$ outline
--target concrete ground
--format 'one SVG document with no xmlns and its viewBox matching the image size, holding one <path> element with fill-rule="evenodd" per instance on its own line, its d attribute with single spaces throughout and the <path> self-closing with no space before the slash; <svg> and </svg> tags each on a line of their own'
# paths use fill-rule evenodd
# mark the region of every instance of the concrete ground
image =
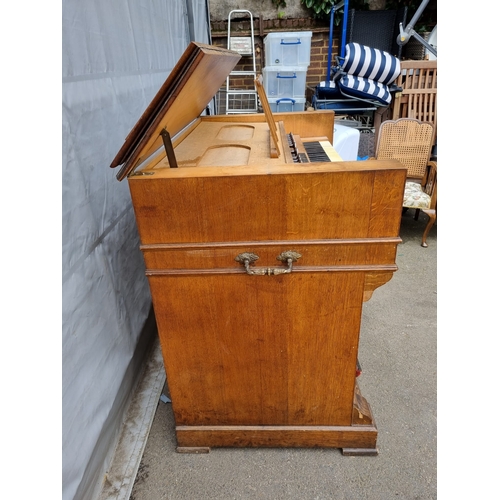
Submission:
<svg viewBox="0 0 500 500">
<path fill-rule="evenodd" d="M 375 291 L 371 299 L 364 304 L 360 341 L 359 359 L 364 371 L 358 380 L 363 395 L 369 402 L 379 431 L 377 444 L 380 455 L 373 457 L 344 457 L 338 449 L 214 449 L 208 454 L 180 454 L 176 452 L 173 414 L 169 404 L 159 401 L 132 490 L 130 500 L 228 500 L 232 499 L 361 500 L 424 500 L 437 498 L 437 280 L 437 223 L 428 237 L 428 248 L 420 247 L 420 240 L 428 217 L 422 213 L 418 221 L 413 220 L 413 209 L 403 215 L 401 229 L 402 243 L 398 246 L 397 258 L 398 270 L 390 281 Z"/>
</svg>

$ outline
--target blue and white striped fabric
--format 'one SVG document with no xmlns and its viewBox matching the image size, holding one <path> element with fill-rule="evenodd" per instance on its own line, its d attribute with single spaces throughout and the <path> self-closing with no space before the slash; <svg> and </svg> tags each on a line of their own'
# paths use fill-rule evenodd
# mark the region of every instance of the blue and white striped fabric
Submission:
<svg viewBox="0 0 500 500">
<path fill-rule="evenodd" d="M 327 82 L 323 81 L 316 86 L 316 93 L 318 98 L 323 99 L 340 99 L 344 96 L 341 94 L 339 86 L 336 85 L 335 81 L 331 81 Z"/>
<path fill-rule="evenodd" d="M 341 69 L 348 74 L 372 80 L 387 85 L 393 82 L 399 75 L 401 70 L 399 59 L 386 52 L 355 43 L 350 43 L 346 45 L 344 62 Z"/>
<path fill-rule="evenodd" d="M 392 96 L 387 85 L 370 79 L 351 75 L 344 75 L 338 82 L 338 84 L 344 94 L 359 98 L 376 100 L 383 105 L 389 105 L 392 99 Z"/>
</svg>

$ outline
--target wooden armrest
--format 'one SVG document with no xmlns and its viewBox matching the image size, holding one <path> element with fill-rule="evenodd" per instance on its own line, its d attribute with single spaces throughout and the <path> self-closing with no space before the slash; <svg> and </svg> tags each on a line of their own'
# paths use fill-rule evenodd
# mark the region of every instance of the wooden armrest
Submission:
<svg viewBox="0 0 500 500">
<path fill-rule="evenodd" d="M 427 184 L 427 180 L 431 174 L 433 170 L 436 174 L 437 172 L 437 162 L 435 161 L 428 161 L 426 171 L 424 176 L 421 181 L 421 185 L 424 186 Z"/>
<path fill-rule="evenodd" d="M 434 208 L 436 207 L 437 199 L 437 161 L 428 161 L 428 170 L 426 176 L 425 183 L 422 184 L 425 192 L 430 195 L 432 200 L 431 203 L 431 207 Z"/>
</svg>

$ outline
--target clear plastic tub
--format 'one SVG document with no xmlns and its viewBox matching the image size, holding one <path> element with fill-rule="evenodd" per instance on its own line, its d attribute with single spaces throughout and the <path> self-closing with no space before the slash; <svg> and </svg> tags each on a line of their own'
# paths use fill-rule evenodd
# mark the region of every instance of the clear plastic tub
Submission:
<svg viewBox="0 0 500 500">
<path fill-rule="evenodd" d="M 311 42 L 312 32 L 299 32 L 282 32 L 270 33 L 264 38 L 265 60 L 266 66 L 309 66 L 310 62 Z"/>
<path fill-rule="evenodd" d="M 304 111 L 305 107 L 306 97 L 298 98 L 294 98 L 284 97 L 282 98 L 268 98 L 269 104 L 272 112 L 287 112 Z"/>
<path fill-rule="evenodd" d="M 271 66 L 263 67 L 263 82 L 264 88 L 268 97 L 285 97 L 300 98 L 305 97 L 307 67 L 303 66 L 291 67 Z"/>
</svg>

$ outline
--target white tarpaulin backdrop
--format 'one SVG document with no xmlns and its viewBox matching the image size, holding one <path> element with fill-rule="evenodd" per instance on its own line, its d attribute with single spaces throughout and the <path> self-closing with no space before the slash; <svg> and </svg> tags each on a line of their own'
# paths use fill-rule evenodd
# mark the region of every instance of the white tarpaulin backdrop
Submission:
<svg viewBox="0 0 500 500">
<path fill-rule="evenodd" d="M 138 374 L 137 359 L 141 332 L 150 312 L 151 302 L 127 181 L 116 181 L 116 171 L 108 167 L 128 134 L 164 81 L 191 39 L 209 44 L 208 9 L 206 0 L 63 0 L 62 37 L 62 225 L 63 327 L 62 350 L 62 491 L 64 500 L 95 498 L 110 460 L 124 413 L 124 408 Z"/>
</svg>

